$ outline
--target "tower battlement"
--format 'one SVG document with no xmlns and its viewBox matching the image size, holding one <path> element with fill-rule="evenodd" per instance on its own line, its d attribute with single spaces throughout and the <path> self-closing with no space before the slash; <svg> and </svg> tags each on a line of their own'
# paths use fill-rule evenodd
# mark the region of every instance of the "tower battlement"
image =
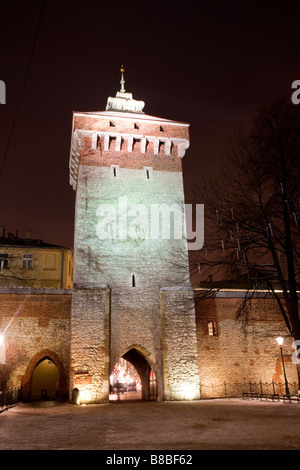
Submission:
<svg viewBox="0 0 300 470">
<path fill-rule="evenodd" d="M 79 165 L 87 165 L 105 167 L 116 165 L 121 168 L 141 169 L 145 167 L 160 171 L 182 172 L 182 160 L 189 145 L 189 124 L 144 114 L 142 110 L 145 104 L 143 101 L 134 100 L 131 93 L 125 92 L 124 67 L 121 67 L 121 90 L 117 92 L 115 97 L 108 97 L 106 111 L 90 112 L 73 112 L 73 119 L 71 148 L 69 161 L 70 177 L 70 183 L 76 190 Z"/>
<path fill-rule="evenodd" d="M 181 160 L 189 146 L 189 124 L 155 117 L 147 115 L 137 115 L 133 113 L 125 113 L 113 111 L 104 111 L 90 113 L 74 112 L 73 117 L 72 142 L 69 162 L 70 174 L 70 183 L 75 190 L 77 182 L 79 165 L 109 166 L 114 164 L 124 168 L 141 168 L 145 166 L 151 166 L 154 170 L 167 171 L 182 171 L 182 164 Z"/>
</svg>

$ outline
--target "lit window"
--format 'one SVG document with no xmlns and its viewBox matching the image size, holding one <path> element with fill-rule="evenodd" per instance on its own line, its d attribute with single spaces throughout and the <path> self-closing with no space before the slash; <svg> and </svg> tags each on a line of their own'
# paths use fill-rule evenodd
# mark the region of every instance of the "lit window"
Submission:
<svg viewBox="0 0 300 470">
<path fill-rule="evenodd" d="M 33 269 L 33 254 L 25 253 L 23 255 L 23 269 Z"/>
<path fill-rule="evenodd" d="M 216 336 L 217 334 L 216 322 L 210 320 L 210 322 L 209 320 L 207 324 L 208 326 L 208 335 L 211 336 Z"/>
<path fill-rule="evenodd" d="M 8 261 L 9 255 L 6 253 L 0 253 L 0 269 L 2 273 L 3 269 L 8 269 Z"/>
</svg>

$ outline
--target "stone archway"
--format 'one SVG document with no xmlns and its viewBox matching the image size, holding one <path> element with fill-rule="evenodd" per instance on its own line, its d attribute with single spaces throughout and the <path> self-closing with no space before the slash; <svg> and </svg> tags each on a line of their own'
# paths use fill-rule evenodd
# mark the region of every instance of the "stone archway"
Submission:
<svg viewBox="0 0 300 470">
<path fill-rule="evenodd" d="M 33 373 L 37 365 L 44 360 L 48 359 L 54 363 L 58 370 L 58 380 L 57 395 L 57 399 L 61 401 L 68 401 L 68 380 L 66 372 L 63 364 L 59 356 L 55 352 L 45 349 L 35 354 L 29 362 L 26 369 L 25 373 L 22 378 L 22 402 L 31 402 L 31 393 Z"/>
<path fill-rule="evenodd" d="M 49 358 L 45 358 L 37 364 L 33 372 L 32 380 L 31 385 L 31 401 L 52 401 L 57 399 L 58 372 L 58 368 L 56 366 Z"/>
<path fill-rule="evenodd" d="M 140 377 L 142 388 L 142 400 L 150 400 L 150 376 L 151 370 L 155 375 L 155 372 L 152 367 L 150 363 L 147 359 L 148 354 L 147 351 L 142 348 L 135 346 L 130 347 L 122 356 L 122 358 L 129 362 L 134 366 Z M 151 399 L 157 399 L 157 395 L 154 398 L 152 394 Z"/>
</svg>

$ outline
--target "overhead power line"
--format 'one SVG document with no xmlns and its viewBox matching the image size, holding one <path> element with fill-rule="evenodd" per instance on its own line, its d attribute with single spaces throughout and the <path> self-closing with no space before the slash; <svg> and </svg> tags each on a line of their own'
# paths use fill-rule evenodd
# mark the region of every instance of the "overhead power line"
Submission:
<svg viewBox="0 0 300 470">
<path fill-rule="evenodd" d="M 36 30 L 34 39 L 29 59 L 24 78 L 21 89 L 20 95 L 18 100 L 16 109 L 14 117 L 7 144 L 1 166 L 0 171 L 0 179 L 2 176 L 3 172 L 12 139 L 18 116 L 22 100 L 29 73 L 30 68 L 32 61 L 33 56 L 37 41 L 44 12 L 46 4 L 46 0 L 44 0 L 42 4 L 41 10 L 38 23 Z"/>
</svg>

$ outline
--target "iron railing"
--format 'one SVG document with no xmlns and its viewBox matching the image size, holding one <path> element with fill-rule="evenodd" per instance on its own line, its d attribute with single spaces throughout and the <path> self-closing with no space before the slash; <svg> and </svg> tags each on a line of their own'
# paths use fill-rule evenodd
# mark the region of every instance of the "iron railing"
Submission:
<svg viewBox="0 0 300 470">
<path fill-rule="evenodd" d="M 12 406 L 16 405 L 16 404 L 20 403 L 21 399 L 21 388 L 11 388 L 11 389 L 0 391 L 0 412 L 4 411 Z"/>
<path fill-rule="evenodd" d="M 271 381 L 270 383 L 265 383 L 261 381 L 257 382 L 250 382 L 237 383 L 231 384 L 226 382 L 206 384 L 202 383 L 200 384 L 201 398 L 237 398 L 242 397 L 248 394 L 253 397 L 258 396 L 277 395 L 283 399 L 286 395 L 286 388 L 285 383 Z M 300 388 L 298 383 L 294 382 L 292 383 L 288 383 L 289 393 L 290 396 L 298 396 Z"/>
</svg>

